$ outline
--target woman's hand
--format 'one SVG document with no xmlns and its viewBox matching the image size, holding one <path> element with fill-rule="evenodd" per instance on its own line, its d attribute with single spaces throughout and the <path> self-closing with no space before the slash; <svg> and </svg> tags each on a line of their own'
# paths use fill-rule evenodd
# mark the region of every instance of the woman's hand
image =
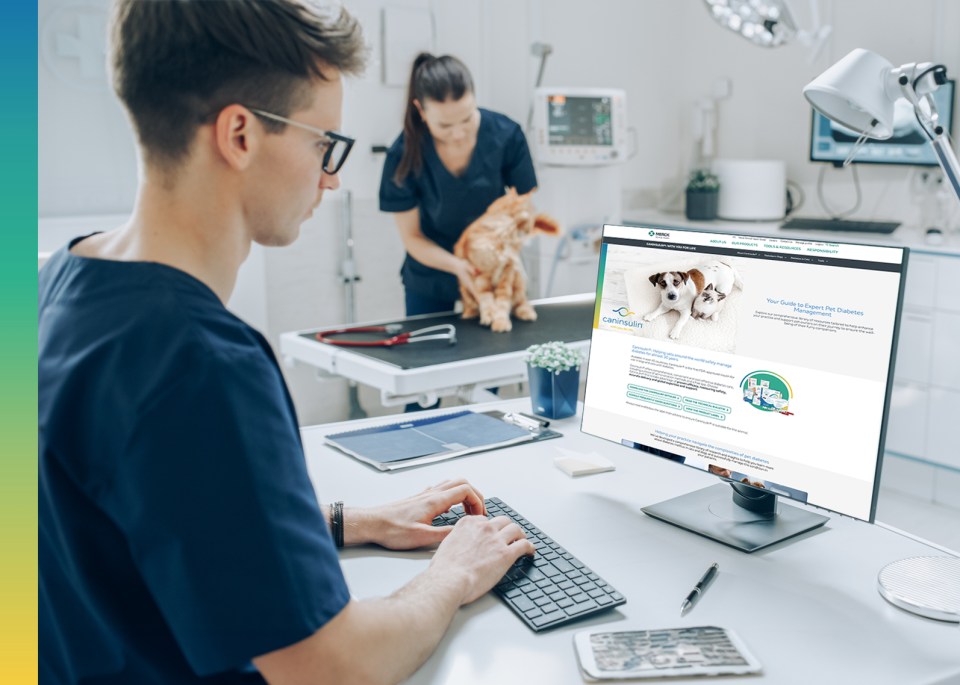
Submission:
<svg viewBox="0 0 960 685">
<path fill-rule="evenodd" d="M 471 294 L 475 301 L 479 301 L 479 292 L 474 280 L 479 274 L 479 270 L 472 264 L 466 260 L 458 257 L 453 257 L 456 261 L 455 269 L 453 272 L 463 286 Z"/>
<path fill-rule="evenodd" d="M 448 511 L 453 505 L 462 504 L 468 515 L 484 515 L 485 511 L 482 495 L 464 479 L 444 481 L 414 496 L 384 505 L 367 508 L 349 508 L 344 510 L 344 543 L 349 544 L 375 543 L 394 550 L 411 549 L 439 544 L 453 530 L 452 526 L 433 527 L 432 523 L 433 517 Z"/>
</svg>

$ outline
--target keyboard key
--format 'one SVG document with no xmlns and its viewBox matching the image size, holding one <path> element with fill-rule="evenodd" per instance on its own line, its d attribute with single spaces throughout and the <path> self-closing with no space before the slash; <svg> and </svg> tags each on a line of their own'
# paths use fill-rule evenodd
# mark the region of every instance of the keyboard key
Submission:
<svg viewBox="0 0 960 685">
<path fill-rule="evenodd" d="M 571 616 L 583 613 L 599 607 L 599 605 L 595 601 L 588 599 L 589 601 L 579 602 L 572 606 L 564 609 L 567 614 Z"/>
<path fill-rule="evenodd" d="M 545 614 L 539 617 L 532 619 L 533 623 L 538 627 L 546 625 L 565 618 L 567 617 L 565 613 L 561 611 L 557 611 L 549 614 Z"/>
<path fill-rule="evenodd" d="M 554 578 L 562 575 L 561 571 L 553 565 L 548 563 L 548 564 L 540 569 L 542 573 L 551 578 Z"/>
<path fill-rule="evenodd" d="M 525 572 L 526 578 L 530 581 L 535 581 L 543 579 L 547 577 L 537 569 L 532 567 Z"/>
<path fill-rule="evenodd" d="M 560 611 L 560 609 L 558 605 L 552 602 L 540 606 L 541 611 L 545 614 L 548 614 Z"/>
<path fill-rule="evenodd" d="M 524 596 L 520 596 L 511 600 L 512 604 L 521 612 L 525 612 L 530 610 L 536 608 L 535 604 Z"/>
</svg>

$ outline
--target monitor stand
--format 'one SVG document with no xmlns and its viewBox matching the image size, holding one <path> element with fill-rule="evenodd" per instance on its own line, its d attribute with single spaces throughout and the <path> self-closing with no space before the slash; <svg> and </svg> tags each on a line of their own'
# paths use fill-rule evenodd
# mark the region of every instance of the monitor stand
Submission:
<svg viewBox="0 0 960 685">
<path fill-rule="evenodd" d="M 826 524 L 828 517 L 787 505 L 779 506 L 777 495 L 738 483 L 728 483 L 715 485 L 642 508 L 646 514 L 747 552 L 752 552 Z"/>
</svg>

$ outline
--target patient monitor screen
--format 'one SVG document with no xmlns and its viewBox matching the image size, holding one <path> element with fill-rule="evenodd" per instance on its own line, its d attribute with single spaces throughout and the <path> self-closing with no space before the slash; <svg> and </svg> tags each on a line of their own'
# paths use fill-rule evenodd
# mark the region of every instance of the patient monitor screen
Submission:
<svg viewBox="0 0 960 685">
<path fill-rule="evenodd" d="M 596 302 L 581 430 L 637 450 L 638 460 L 654 455 L 862 520 L 872 521 L 906 256 L 903 248 L 741 236 L 670 229 L 605 226 L 602 240 Z"/>
<path fill-rule="evenodd" d="M 606 96 L 598 97 L 575 97 L 558 94 L 554 94 L 547 97 L 548 136 L 550 145 L 605 146 L 612 146 L 614 142 L 612 122 L 612 98 Z"/>
</svg>

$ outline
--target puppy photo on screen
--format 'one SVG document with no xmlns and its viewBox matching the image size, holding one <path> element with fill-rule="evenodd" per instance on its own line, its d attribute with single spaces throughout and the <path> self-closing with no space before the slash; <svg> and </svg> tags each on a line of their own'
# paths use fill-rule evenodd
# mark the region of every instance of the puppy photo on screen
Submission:
<svg viewBox="0 0 960 685">
<path fill-rule="evenodd" d="M 710 260 L 702 265 L 685 271 L 660 272 L 650 275 L 648 279 L 659 291 L 660 299 L 658 307 L 644 316 L 644 321 L 651 321 L 670 311 L 678 311 L 678 319 L 669 334 L 670 338 L 676 340 L 691 317 L 698 318 L 709 316 L 715 319 L 719 311 L 719 305 L 726 297 L 732 287 L 742 287 L 739 277 L 732 265 L 719 260 Z M 694 306 L 699 299 L 709 300 L 709 306 L 705 301 L 698 310 L 699 315 L 694 316 Z M 718 297 L 718 283 L 724 288 L 723 297 Z M 702 297 L 706 291 L 706 298 Z"/>
</svg>

